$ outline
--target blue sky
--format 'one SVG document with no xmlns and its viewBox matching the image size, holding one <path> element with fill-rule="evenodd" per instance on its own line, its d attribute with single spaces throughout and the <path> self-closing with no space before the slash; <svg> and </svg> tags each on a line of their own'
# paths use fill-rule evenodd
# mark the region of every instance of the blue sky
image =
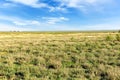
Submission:
<svg viewBox="0 0 120 80">
<path fill-rule="evenodd" d="M 12 31 L 16 30 L 23 31 L 50 31 L 77 30 L 115 30 L 120 29 L 120 0 L 0 0 L 0 31 Z"/>
</svg>

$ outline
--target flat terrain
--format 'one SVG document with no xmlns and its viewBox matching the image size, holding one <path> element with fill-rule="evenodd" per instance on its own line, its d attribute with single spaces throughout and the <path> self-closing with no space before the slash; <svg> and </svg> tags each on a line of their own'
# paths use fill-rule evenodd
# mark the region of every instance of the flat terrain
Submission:
<svg viewBox="0 0 120 80">
<path fill-rule="evenodd" d="M 87 32 L 82 32 L 84 33 L 76 32 L 59 32 L 61 33 L 55 32 L 44 32 L 46 33 L 38 32 L 0 32 L 0 80 L 120 80 L 120 33 L 116 32 Z"/>
</svg>

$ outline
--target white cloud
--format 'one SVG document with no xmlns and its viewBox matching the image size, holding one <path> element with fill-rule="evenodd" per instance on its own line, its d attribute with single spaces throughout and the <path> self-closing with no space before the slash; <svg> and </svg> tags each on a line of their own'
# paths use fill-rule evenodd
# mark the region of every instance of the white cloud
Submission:
<svg viewBox="0 0 120 80">
<path fill-rule="evenodd" d="M 62 5 L 66 5 L 68 7 L 78 8 L 83 5 L 94 5 L 98 4 L 96 5 L 102 4 L 106 4 L 114 2 L 114 0 L 54 0 L 57 1 L 61 2 Z"/>
<path fill-rule="evenodd" d="M 63 6 L 66 6 L 66 8 L 73 8 L 78 9 L 84 12 L 91 10 L 99 11 L 100 10 L 101 12 L 102 8 L 104 11 L 104 7 L 105 9 L 107 5 L 112 5 L 116 2 L 113 0 L 54 0 L 61 3 L 60 4 Z"/>
<path fill-rule="evenodd" d="M 63 21 L 67 21 L 70 19 L 63 17 L 45 17 L 41 18 L 44 19 L 40 21 L 36 20 L 28 20 L 16 17 L 10 16 L 0 15 L 0 31 L 12 31 L 16 30 L 23 31 L 32 31 L 37 30 L 35 31 L 40 30 L 45 30 L 43 31 L 48 30 L 55 30 L 56 28 L 60 29 L 56 26 L 58 26 L 60 25 L 55 23 L 65 22 Z M 52 24 L 52 26 L 49 25 Z"/>
<path fill-rule="evenodd" d="M 14 3 L 18 3 L 22 4 L 36 8 L 48 8 L 49 10 L 49 12 L 61 11 L 66 12 L 66 8 L 61 7 L 63 6 L 58 6 L 54 7 L 47 4 L 48 3 L 43 3 L 42 1 L 36 0 L 7 0 L 5 1 L 10 1 Z M 5 7 L 6 5 L 7 7 L 10 6 L 15 5 L 11 3 L 4 3 L 4 5 L 1 5 Z"/>
<path fill-rule="evenodd" d="M 65 12 L 63 13 L 67 12 L 67 8 L 60 6 L 55 7 L 49 6 L 48 8 L 50 9 L 49 12 L 53 12 L 58 11 Z"/>
<path fill-rule="evenodd" d="M 70 19 L 63 17 L 43 17 L 43 19 L 47 20 L 47 23 L 50 24 L 54 24 L 65 21 L 68 21 Z"/>
<path fill-rule="evenodd" d="M 34 25 L 40 25 L 42 23 L 38 22 L 40 21 L 35 20 L 31 21 L 31 24 Z"/>
<path fill-rule="evenodd" d="M 0 8 L 7 8 L 7 9 L 12 7 L 16 7 L 18 5 L 9 3 L 5 2 L 7 3 L 0 3 Z"/>
<path fill-rule="evenodd" d="M 28 20 L 14 17 L 7 16 L 2 15 L 0 16 L 0 20 L 2 20 L 7 21 L 17 26 L 31 26 L 32 25 L 37 26 L 41 25 L 41 22 L 36 20 Z"/>
<path fill-rule="evenodd" d="M 26 26 L 27 24 L 23 22 L 13 21 L 13 22 L 15 25 Z"/>
<path fill-rule="evenodd" d="M 120 25 L 119 20 L 120 22 L 119 18 L 117 19 L 118 18 L 112 19 L 107 19 L 107 21 L 98 23 L 99 24 L 95 24 L 87 25 L 88 24 L 82 25 L 77 25 L 77 26 L 69 24 L 56 24 L 54 23 L 59 23 L 59 22 L 70 20 L 64 17 L 57 17 L 59 18 L 54 17 L 43 17 L 43 19 L 47 20 L 47 23 L 45 22 L 39 24 L 41 25 L 35 25 L 40 23 L 39 22 L 40 21 L 32 20 L 30 22 L 25 20 L 22 20 L 17 22 L 17 18 L 12 20 L 16 21 L 16 25 L 8 24 L 0 22 L 0 31 L 39 31 L 39 30 L 43 31 L 47 31 L 52 30 L 50 31 L 58 30 L 58 31 L 62 30 L 66 31 L 64 30 L 73 30 L 71 31 L 76 30 L 118 30 L 120 29 Z M 55 24 L 51 26 L 50 25 L 50 24 Z M 19 26 L 21 25 L 26 25 L 24 26 Z M 58 21 L 56 22 L 55 20 L 58 20 Z M 60 21 L 58 19 L 62 20 Z M 28 22 L 30 23 L 25 23 Z M 10 18 L 12 18 L 11 16 Z"/>
<path fill-rule="evenodd" d="M 30 20 L 24 20 L 22 21 L 15 21 L 11 22 L 18 26 L 32 26 L 30 25 L 39 26 L 41 23 L 38 21 L 34 20 L 28 21 Z"/>
<path fill-rule="evenodd" d="M 45 0 L 7 0 L 5 1 L 9 1 L 13 2 L 13 5 L 11 2 L 11 4 L 9 3 L 4 3 L 3 7 L 4 6 L 7 6 L 12 5 L 10 6 L 14 5 L 14 3 L 19 3 L 22 4 L 32 7 L 37 8 L 48 8 L 49 10 L 49 12 L 61 11 L 62 12 L 68 12 L 68 8 L 74 8 L 82 11 L 85 12 L 94 10 L 95 11 L 101 11 L 105 9 L 107 5 L 111 5 L 111 6 L 117 1 L 113 0 L 54 0 L 52 1 L 58 2 L 60 3 L 55 6 L 52 6 L 47 3 L 43 2 Z"/>
<path fill-rule="evenodd" d="M 70 20 L 69 19 L 64 17 L 42 17 L 43 20 L 42 21 L 36 20 L 32 19 L 34 20 L 29 20 L 16 17 L 10 16 L 8 16 L 0 15 L 0 20 L 2 21 L 6 21 L 10 23 L 15 25 L 16 26 L 38 26 L 50 24 L 54 24 L 66 21 Z"/>
<path fill-rule="evenodd" d="M 46 7 L 48 7 L 48 5 L 44 3 L 40 2 L 38 1 L 40 0 L 6 0 L 8 1 L 15 2 L 13 3 L 18 3 L 26 5 L 37 8 Z"/>
<path fill-rule="evenodd" d="M 0 31 L 32 31 L 44 25 L 39 21 L 37 20 L 28 20 L 16 17 L 12 16 L 10 16 L 0 15 Z"/>
<path fill-rule="evenodd" d="M 6 24 L 0 24 L 0 31 L 29 31 L 30 29 L 24 28 L 20 28 L 12 25 Z M 33 29 L 31 29 L 31 30 L 32 30 Z"/>
</svg>

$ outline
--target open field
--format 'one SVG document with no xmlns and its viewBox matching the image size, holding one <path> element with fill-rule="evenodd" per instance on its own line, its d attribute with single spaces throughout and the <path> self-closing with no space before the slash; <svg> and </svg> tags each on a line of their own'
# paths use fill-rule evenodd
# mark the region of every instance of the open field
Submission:
<svg viewBox="0 0 120 80">
<path fill-rule="evenodd" d="M 94 32 L 86 33 L 73 32 L 63 33 L 65 32 L 57 33 L 58 32 L 51 33 L 28 32 L 0 32 L 0 80 L 120 80 L 120 33 L 116 32 L 97 32 L 99 33 Z"/>
</svg>

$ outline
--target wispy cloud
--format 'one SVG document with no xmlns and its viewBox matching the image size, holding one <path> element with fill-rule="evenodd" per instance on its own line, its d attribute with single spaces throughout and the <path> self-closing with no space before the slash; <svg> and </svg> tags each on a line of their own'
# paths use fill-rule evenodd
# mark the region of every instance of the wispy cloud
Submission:
<svg viewBox="0 0 120 80">
<path fill-rule="evenodd" d="M 6 1 L 10 1 L 14 3 L 18 3 L 26 5 L 37 8 L 45 7 L 49 6 L 44 3 L 40 3 L 39 0 L 8 0 Z"/>
<path fill-rule="evenodd" d="M 0 18 L 0 20 L 2 20 L 10 22 L 10 23 L 15 25 L 18 26 L 30 26 L 35 25 L 33 26 L 38 26 L 42 23 L 40 21 L 34 20 L 28 20 L 20 18 L 7 16 L 1 15 Z"/>
<path fill-rule="evenodd" d="M 97 11 L 101 10 L 99 11 L 104 10 L 104 7 L 105 9 L 107 5 L 112 5 L 116 2 L 113 0 L 54 0 L 59 2 L 61 2 L 59 3 L 63 6 L 66 6 L 66 8 L 73 8 L 83 11 L 83 12 L 95 10 L 93 11 Z"/>
<path fill-rule="evenodd" d="M 56 24 L 62 22 L 70 20 L 69 19 L 65 17 L 44 17 L 40 18 L 42 19 L 42 21 L 34 20 L 28 20 L 16 17 L 11 16 L 13 17 L 1 15 L 0 17 L 0 21 L 1 20 L 7 21 L 15 25 L 20 26 L 30 26 L 34 25 L 35 26 L 39 26 L 45 24 Z"/>
<path fill-rule="evenodd" d="M 70 19 L 63 17 L 43 17 L 43 19 L 45 19 L 48 24 L 54 24 L 65 21 L 68 21 Z"/>
<path fill-rule="evenodd" d="M 20 4 L 29 6 L 35 8 L 48 8 L 50 12 L 59 11 L 57 10 L 64 11 L 65 11 L 65 9 L 60 7 L 61 6 L 57 7 L 54 7 L 42 2 L 43 1 L 35 0 L 7 0 L 5 1 L 11 2 L 13 3 L 3 3 L 2 6 L 5 7 L 12 6 L 16 4 Z"/>
<path fill-rule="evenodd" d="M 5 0 L 11 2 L 13 2 L 11 4 L 9 3 L 4 3 L 3 7 L 4 6 L 7 6 L 13 4 L 11 5 L 15 5 L 13 3 L 15 3 L 16 4 L 17 3 L 25 5 L 36 8 L 48 8 L 49 10 L 49 12 L 61 11 L 62 12 L 67 12 L 68 8 L 73 8 L 78 9 L 84 12 L 91 10 L 99 11 L 100 9 L 100 12 L 103 8 L 103 11 L 105 7 L 106 9 L 106 6 L 111 4 L 112 6 L 115 2 L 115 0 L 51 0 L 59 3 L 55 6 L 49 5 L 49 4 L 44 2 L 44 0 Z"/>
<path fill-rule="evenodd" d="M 32 26 L 30 25 L 39 26 L 41 23 L 39 21 L 35 20 L 30 20 L 32 21 L 26 20 L 22 20 L 24 21 L 13 21 L 14 24 L 20 26 Z"/>
<path fill-rule="evenodd" d="M 32 31 L 36 30 L 40 30 L 38 29 L 42 30 L 46 30 L 46 28 L 50 30 L 56 29 L 57 30 L 56 28 L 58 28 L 56 27 L 60 25 L 56 23 L 61 23 L 65 21 L 68 21 L 70 19 L 63 17 L 44 17 L 40 18 L 43 20 L 38 21 L 40 20 L 28 20 L 21 18 L 12 16 L 8 16 L 2 15 L 0 17 L 0 21 L 4 21 L 9 23 L 0 23 L 0 30 L 3 31 L 4 30 L 5 32 L 5 30 L 9 31 L 18 30 L 23 31 L 28 30 L 26 31 L 34 30 Z M 53 26 L 50 26 L 51 25 Z"/>
<path fill-rule="evenodd" d="M 7 3 L 0 3 L 0 8 L 8 8 L 6 9 L 10 8 L 18 6 L 15 4 L 9 3 L 5 2 Z"/>
<path fill-rule="evenodd" d="M 17 27 L 13 25 L 5 24 L 0 24 L 0 31 L 29 31 L 33 29 L 25 28 Z"/>
</svg>

